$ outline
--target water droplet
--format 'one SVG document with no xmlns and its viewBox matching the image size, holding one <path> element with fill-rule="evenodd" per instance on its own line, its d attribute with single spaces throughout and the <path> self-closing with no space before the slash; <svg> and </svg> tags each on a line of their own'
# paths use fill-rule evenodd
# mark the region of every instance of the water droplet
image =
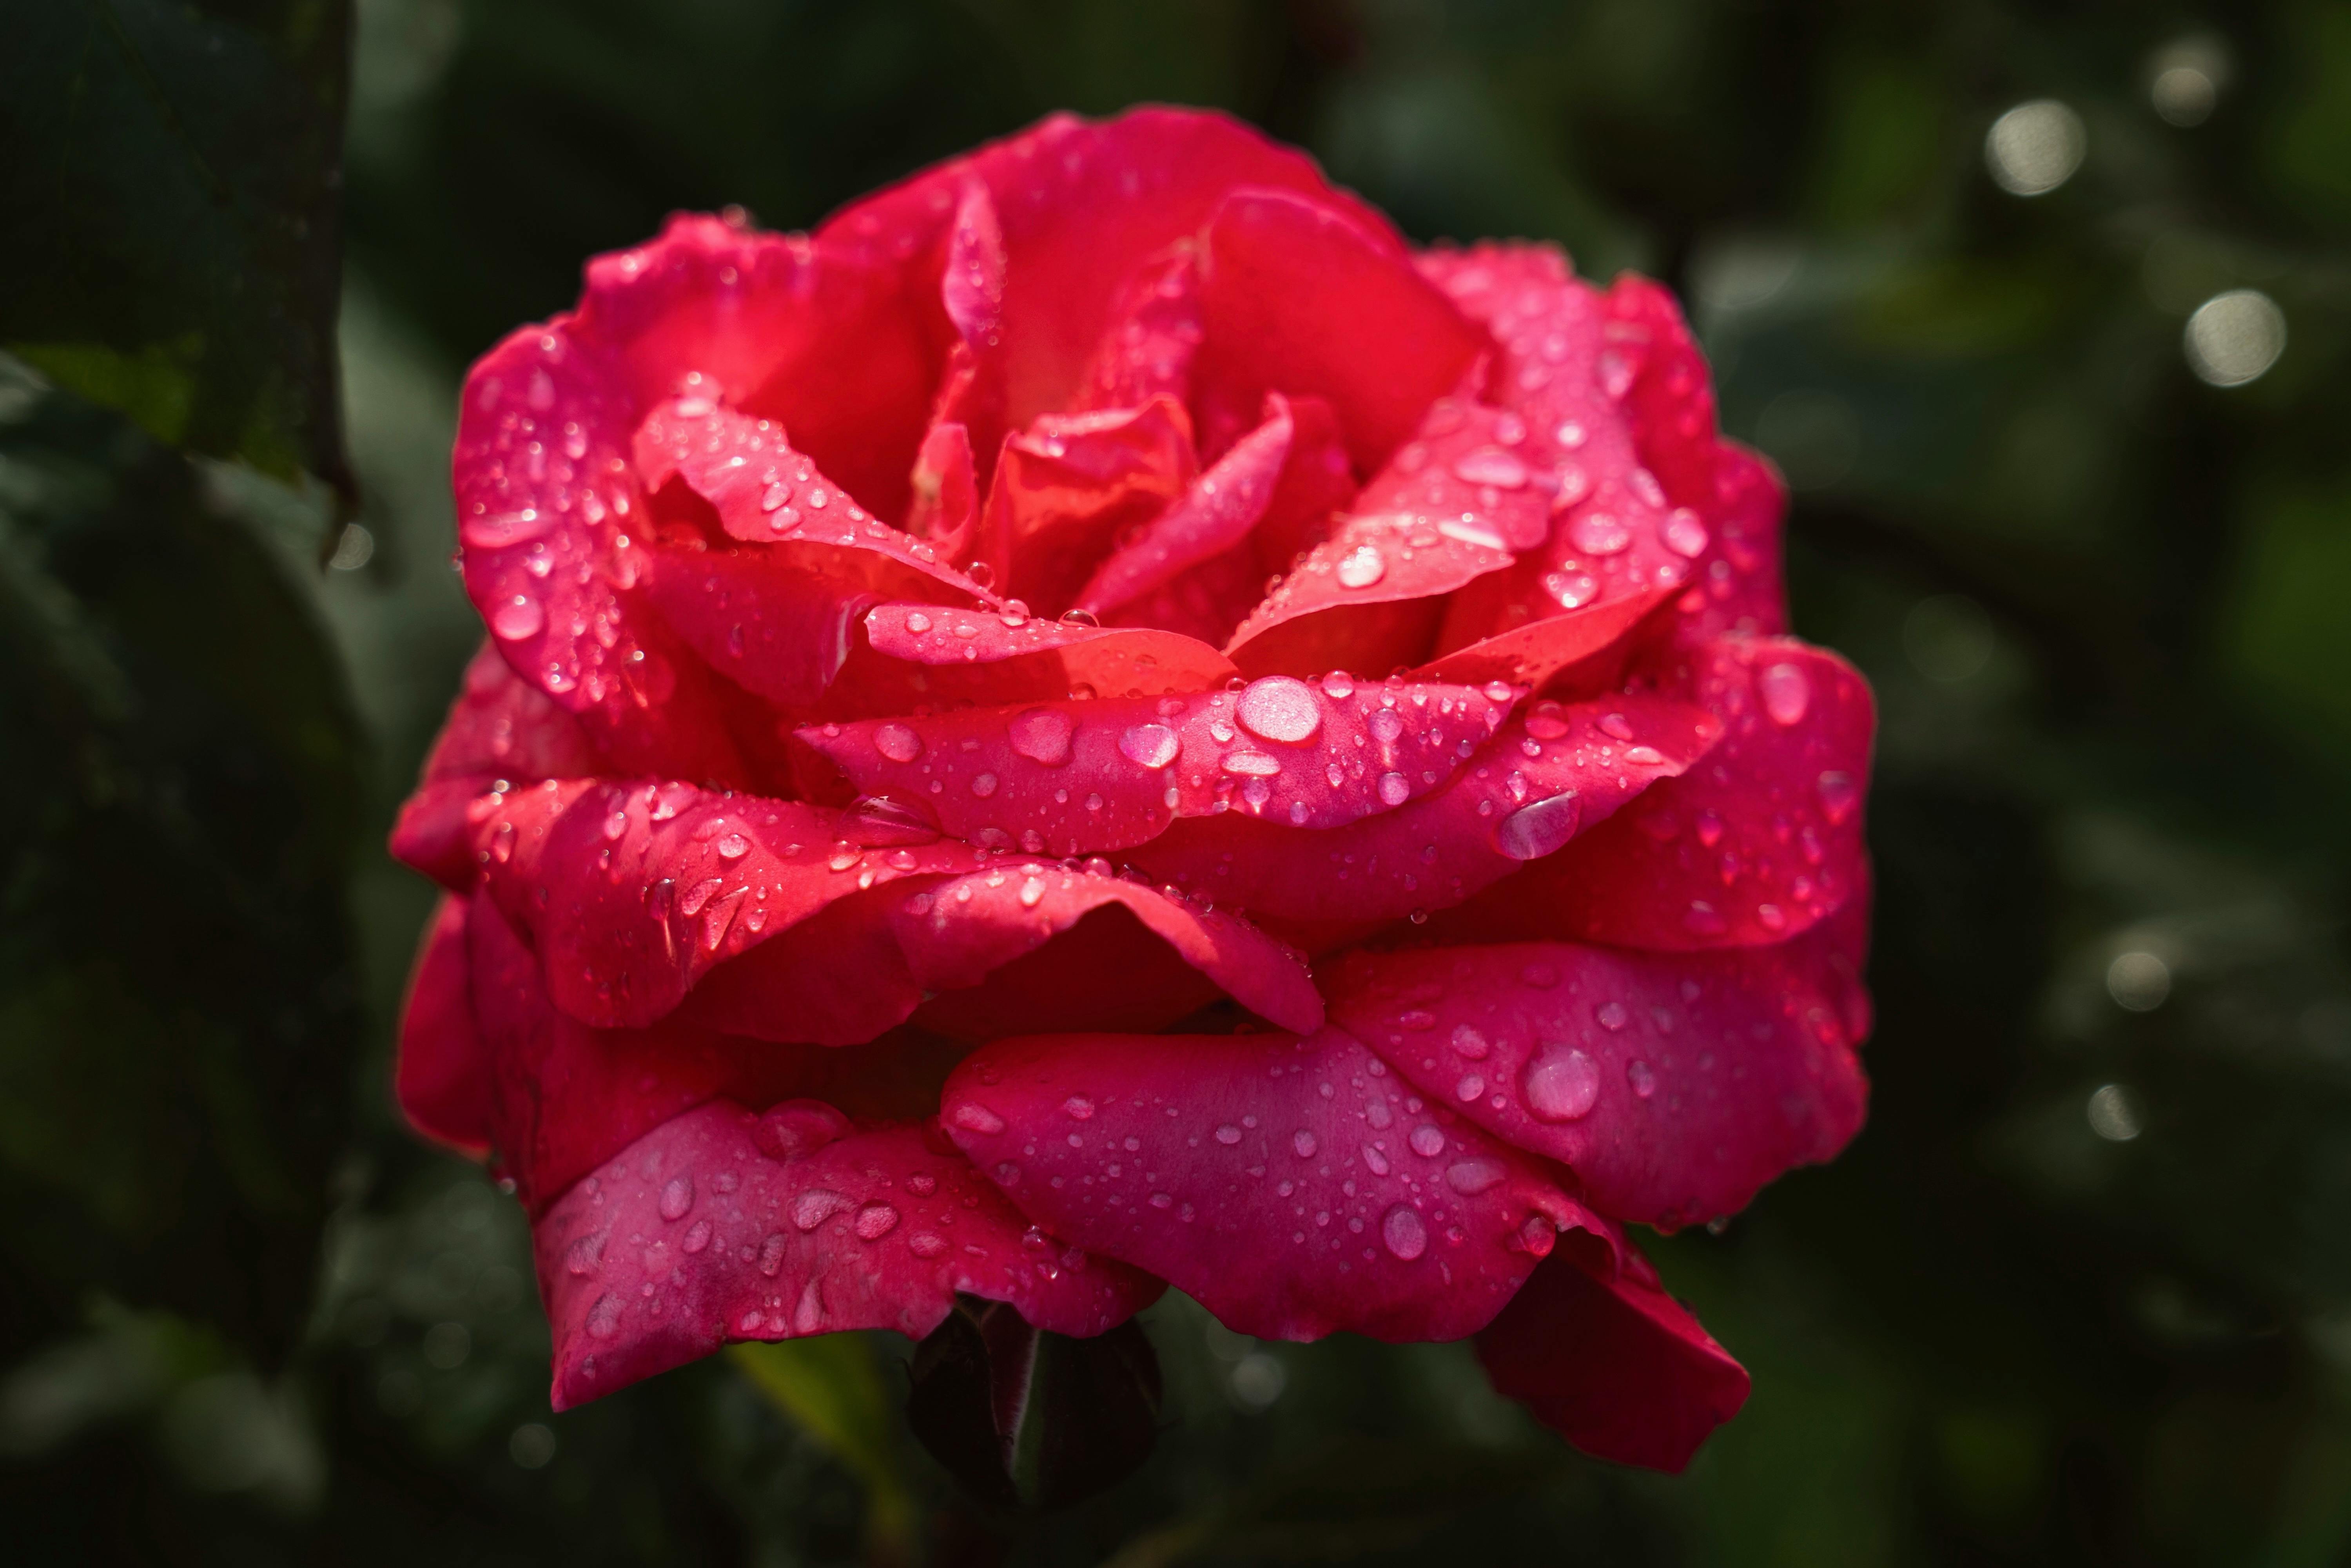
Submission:
<svg viewBox="0 0 2351 1568">
<path fill-rule="evenodd" d="M 1228 754 L 1221 759 L 1220 766 L 1226 773 L 1259 779 L 1278 776 L 1282 768 L 1279 759 L 1264 753 L 1252 750 L 1238 750 Z"/>
<path fill-rule="evenodd" d="M 1612 1000 L 1600 1004 L 1595 1009 L 1595 1018 L 1602 1027 L 1611 1031 L 1619 1031 L 1625 1028 L 1629 1019 L 1628 1009 L 1620 1002 Z"/>
<path fill-rule="evenodd" d="M 1243 727 L 1262 738 L 1290 744 L 1301 743 L 1312 737 L 1321 726 L 1322 714 L 1312 692 L 1304 682 L 1290 676 L 1274 675 L 1260 679 L 1247 686 L 1237 704 L 1237 716 Z"/>
<path fill-rule="evenodd" d="M 1409 1262 L 1417 1259 L 1425 1252 L 1427 1243 L 1426 1226 L 1418 1214 L 1407 1205 L 1398 1204 L 1388 1210 L 1382 1221 L 1381 1234 L 1387 1249 L 1399 1260 Z"/>
<path fill-rule="evenodd" d="M 909 632 L 918 635 L 929 632 L 933 623 L 930 617 L 925 613 L 917 612 L 907 615 L 904 623 L 906 629 Z"/>
<path fill-rule="evenodd" d="M 1217 1128 L 1214 1134 L 1216 1141 L 1221 1145 L 1230 1146 L 1238 1145 L 1241 1140 L 1243 1135 L 1240 1128 L 1231 1124 L 1225 1124 Z"/>
<path fill-rule="evenodd" d="M 1390 1173 L 1390 1164 L 1384 1152 L 1377 1145 L 1364 1145 L 1361 1151 L 1361 1155 L 1366 1166 L 1374 1176 L 1384 1176 Z"/>
<path fill-rule="evenodd" d="M 719 839 L 715 846 L 717 853 L 724 859 L 730 861 L 737 860 L 747 853 L 749 847 L 748 841 L 741 835 L 730 833 Z"/>
<path fill-rule="evenodd" d="M 984 799 L 990 797 L 998 790 L 998 779 L 993 772 L 981 772 L 971 779 L 970 789 L 973 795 Z"/>
<path fill-rule="evenodd" d="M 965 1102 L 955 1109 L 950 1117 L 953 1125 L 984 1135 L 990 1136 L 1002 1133 L 1006 1126 L 1005 1119 L 976 1102 Z"/>
<path fill-rule="evenodd" d="M 1493 840 L 1499 852 L 1516 861 L 1532 861 L 1550 854 L 1563 847 L 1575 834 L 1580 820 L 1580 808 L 1575 793 L 1572 790 L 1522 806 L 1499 822 Z"/>
<path fill-rule="evenodd" d="M 1311 1131 L 1301 1129 L 1295 1133 L 1291 1141 L 1294 1153 L 1301 1158 L 1311 1158 L 1317 1151 L 1319 1145 L 1316 1137 Z"/>
<path fill-rule="evenodd" d="M 1810 683 L 1803 670 L 1794 664 L 1782 663 L 1769 666 L 1759 674 L 1758 683 L 1766 712 L 1774 722 L 1783 727 L 1792 727 L 1802 721 L 1808 709 L 1811 694 Z"/>
<path fill-rule="evenodd" d="M 1153 768 L 1165 768 L 1175 760 L 1179 748 L 1176 734 L 1165 725 L 1144 724 L 1130 727 L 1121 737 L 1119 747 L 1123 755 L 1138 766 Z"/>
<path fill-rule="evenodd" d="M 498 605 L 490 618 L 491 630 L 500 638 L 510 641 L 526 639 L 535 635 L 545 626 L 545 615 L 539 602 L 518 592 Z"/>
<path fill-rule="evenodd" d="M 1632 531 L 1614 515 L 1594 510 L 1579 517 L 1569 528 L 1569 538 L 1577 549 L 1590 555 L 1602 556 L 1622 552 L 1632 541 Z"/>
<path fill-rule="evenodd" d="M 1362 589 L 1374 585 L 1385 575 L 1386 562 L 1377 548 L 1367 543 L 1356 547 L 1339 560 L 1334 574 L 1342 586 L 1352 589 Z"/>
<path fill-rule="evenodd" d="M 852 1224 L 853 1231 L 861 1239 L 871 1242 L 886 1235 L 899 1224 L 900 1214 L 891 1204 L 882 1201 L 872 1201 L 862 1206 Z"/>
<path fill-rule="evenodd" d="M 1491 486 L 1502 489 L 1522 488 L 1529 480 L 1529 471 L 1523 461 L 1514 455 L 1499 447 L 1489 446 L 1473 450 L 1458 458 L 1453 466 L 1454 474 L 1467 484 Z"/>
<path fill-rule="evenodd" d="M 907 1242 L 909 1251 L 918 1258 L 928 1260 L 943 1256 L 947 1249 L 947 1243 L 935 1233 L 924 1231 L 912 1234 Z"/>
<path fill-rule="evenodd" d="M 713 1233 L 710 1222 L 706 1219 L 698 1220 L 689 1229 L 682 1240 L 681 1249 L 688 1255 L 697 1254 L 706 1249 Z"/>
<path fill-rule="evenodd" d="M 1334 700 L 1343 701 L 1351 697 L 1355 690 L 1351 675 L 1343 671 L 1334 671 L 1321 676 L 1321 685 L 1325 695 Z"/>
<path fill-rule="evenodd" d="M 1540 1120 L 1555 1123 L 1574 1120 L 1588 1114 L 1595 1104 L 1601 1086 L 1599 1070 L 1593 1058 L 1583 1051 L 1556 1043 L 1547 1043 L 1528 1063 L 1523 1078 L 1522 1093 L 1530 1112 Z"/>
<path fill-rule="evenodd" d="M 1560 738 L 1568 733 L 1570 726 L 1560 703 L 1551 699 L 1544 699 L 1534 704 L 1525 716 L 1524 727 L 1529 735 L 1540 740 L 1551 740 Z"/>
<path fill-rule="evenodd" d="M 1460 1195 L 1472 1196 L 1488 1190 L 1501 1182 L 1507 1175 L 1507 1169 L 1499 1160 L 1479 1157 L 1460 1161 L 1448 1167 L 1444 1174 L 1447 1185 Z"/>
<path fill-rule="evenodd" d="M 882 725 L 873 731 L 872 741 L 875 750 L 885 758 L 898 763 L 912 763 L 924 754 L 925 746 L 921 737 L 910 727 L 893 722 Z"/>
<path fill-rule="evenodd" d="M 1445 1151 L 1447 1141 L 1442 1130 L 1431 1124 L 1422 1124 L 1414 1129 L 1408 1138 L 1409 1145 L 1415 1153 L 1424 1157 L 1435 1158 Z"/>
<path fill-rule="evenodd" d="M 1019 903 L 1025 908 L 1034 908 L 1042 899 L 1047 890 L 1045 882 L 1040 877 L 1031 876 L 1025 880 L 1018 894 Z"/>
<path fill-rule="evenodd" d="M 988 590 L 994 584 L 995 573 L 992 565 L 985 560 L 974 560 L 965 570 L 965 574 L 970 581 L 982 590 Z"/>
<path fill-rule="evenodd" d="M 1858 798 L 1859 790 L 1850 775 L 1837 770 L 1823 771 L 1816 781 L 1816 789 L 1832 823 L 1842 823 L 1851 812 Z"/>
<path fill-rule="evenodd" d="M 1038 707 L 1023 711 L 1013 719 L 1009 727 L 1009 742 L 1013 750 L 1021 757 L 1047 767 L 1060 767 L 1068 761 L 1071 751 L 1072 726 L 1068 715 L 1055 708 Z"/>
<path fill-rule="evenodd" d="M 663 1189 L 658 1199 L 658 1211 L 664 1219 L 673 1221 L 682 1218 L 692 1208 L 695 1199 L 695 1186 L 690 1176 L 680 1176 L 669 1181 Z"/>
<path fill-rule="evenodd" d="M 1378 782 L 1378 794 L 1383 803 L 1390 807 L 1401 806 L 1410 798 L 1411 789 L 1409 781 L 1402 772 L 1391 771 L 1383 774 Z"/>
<path fill-rule="evenodd" d="M 1626 1073 L 1628 1084 L 1637 1099 L 1647 1100 L 1654 1094 L 1656 1088 L 1656 1073 L 1645 1061 L 1635 1060 L 1627 1063 Z"/>
<path fill-rule="evenodd" d="M 1698 514 L 1690 508 L 1681 507 L 1669 513 L 1664 530 L 1664 538 L 1668 548 L 1687 558 L 1694 558 L 1704 552 L 1709 541 L 1709 534 Z"/>
<path fill-rule="evenodd" d="M 1489 1043 L 1482 1033 L 1472 1025 L 1463 1023 L 1456 1026 L 1451 1035 L 1452 1049 L 1460 1055 L 1470 1060 L 1482 1060 L 1489 1051 Z"/>
<path fill-rule="evenodd" d="M 586 1314 L 585 1326 L 591 1336 L 601 1339 L 611 1339 L 618 1331 L 624 1305 L 622 1299 L 616 1293 L 607 1293 L 598 1297 Z"/>
<path fill-rule="evenodd" d="M 825 1188 L 809 1188 L 796 1196 L 789 1206 L 789 1217 L 794 1226 L 803 1233 L 814 1230 L 834 1216 L 852 1207 L 852 1200 L 841 1193 Z"/>
<path fill-rule="evenodd" d="M 1599 586 L 1595 579 L 1583 572 L 1554 572 L 1546 574 L 1543 580 L 1544 588 L 1563 608 L 1574 610 L 1591 602 L 1597 597 Z"/>
<path fill-rule="evenodd" d="M 1091 1119 L 1095 1113 L 1095 1103 L 1089 1098 L 1082 1095 L 1072 1095 L 1065 1099 L 1062 1106 L 1063 1112 L 1073 1120 L 1083 1121 Z"/>
</svg>

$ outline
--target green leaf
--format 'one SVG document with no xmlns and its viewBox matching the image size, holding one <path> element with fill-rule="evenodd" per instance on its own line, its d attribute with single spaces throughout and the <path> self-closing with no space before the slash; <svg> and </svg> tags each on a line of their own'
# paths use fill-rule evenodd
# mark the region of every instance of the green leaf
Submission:
<svg viewBox="0 0 2351 1568">
<path fill-rule="evenodd" d="M 332 0 L 214 0 L 200 6 L 155 0 L 62 0 L 14 8 L 9 48 L 0 55 L 0 343 L 80 396 L 129 414 L 155 439 L 209 455 L 237 457 L 283 477 L 305 467 L 346 489 L 334 337 L 340 281 L 338 198 L 349 56 L 350 8 Z"/>
<path fill-rule="evenodd" d="M 863 1335 L 842 1333 L 771 1343 L 747 1343 L 734 1346 L 731 1354 L 752 1383 L 772 1403 L 824 1445 L 866 1487 L 868 1510 L 865 1525 L 868 1562 L 911 1562 L 915 1525 L 914 1505 L 900 1463 L 898 1440 L 889 1396 L 875 1353 Z"/>
</svg>

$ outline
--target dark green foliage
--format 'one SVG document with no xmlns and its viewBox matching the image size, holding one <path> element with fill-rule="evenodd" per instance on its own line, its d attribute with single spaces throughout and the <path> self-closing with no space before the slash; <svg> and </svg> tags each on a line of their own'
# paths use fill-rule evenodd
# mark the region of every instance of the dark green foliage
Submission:
<svg viewBox="0 0 2351 1568">
<path fill-rule="evenodd" d="M 2314 0 L 2207 8 L 1497 0 L 370 0 L 360 5 L 0 0 L 15 27 L 0 71 L 0 340 L 46 377 L 0 390 L 0 1511 L 24 1561 L 653 1563 L 888 1561 L 912 1536 L 939 1563 L 2324 1563 L 2351 1554 L 2351 21 Z M 387 1114 L 385 1043 L 426 892 L 372 852 L 477 633 L 447 571 L 447 420 L 463 363 L 516 324 L 569 308 L 588 254 L 643 239 L 671 209 L 739 204 L 778 228 L 1057 107 L 1100 113 L 1144 98 L 1218 104 L 1304 144 L 1419 237 L 1525 235 L 1563 242 L 1591 276 L 1639 266 L 1683 295 L 1717 367 L 1728 429 L 1769 449 L 1798 485 L 1789 554 L 1798 630 L 1852 655 L 1880 692 L 1873 1120 L 1842 1161 L 1780 1182 L 1725 1231 L 1656 1243 L 1661 1268 L 1756 1375 L 1750 1407 L 1676 1481 L 1586 1464 L 1487 1392 L 1465 1347 L 1259 1346 L 1173 1297 L 1146 1314 L 1166 1401 L 1149 1461 L 1103 1494 L 1047 1516 L 977 1508 L 906 1437 L 907 1344 L 872 1335 L 883 1371 L 752 1378 L 725 1357 L 555 1417 L 519 1215 L 479 1176 L 416 1147 Z M 2249 287 L 2283 310 L 2285 352 L 2249 385 L 2212 387 L 2192 375 L 2181 332 L 2202 300 Z M 2088 156 L 2057 189 L 2020 198 L 1987 176 L 1985 133 L 2005 110 L 2049 97 L 2079 115 Z M 340 474 L 329 325 L 340 278 L 361 534 L 330 535 L 322 501 L 183 454 Z M 2150 89 L 2183 63 L 2216 87 L 2208 119 L 2168 124 Z M 353 36 L 348 178 L 335 204 L 345 36 Z"/>
</svg>

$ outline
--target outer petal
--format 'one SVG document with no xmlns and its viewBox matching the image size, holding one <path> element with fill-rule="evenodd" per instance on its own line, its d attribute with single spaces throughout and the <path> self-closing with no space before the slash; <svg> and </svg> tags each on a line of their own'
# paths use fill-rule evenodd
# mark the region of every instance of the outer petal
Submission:
<svg viewBox="0 0 2351 1568">
<path fill-rule="evenodd" d="M 562 1197 L 535 1227 L 540 1289 L 555 1334 L 554 1406 L 561 1410 L 712 1352 L 731 1340 L 786 1338 L 852 1328 L 892 1328 L 919 1338 L 939 1323 L 960 1291 L 1010 1302 L 1038 1326 L 1081 1336 L 1104 1333 L 1157 1295 L 1159 1283 L 1114 1263 L 1087 1258 L 1034 1229 L 956 1156 L 934 1153 L 911 1126 L 853 1134 L 810 1148 L 823 1122 L 797 1104 L 778 1106 L 766 1117 L 716 1103 L 666 1122 Z"/>
<path fill-rule="evenodd" d="M 942 1120 L 952 1137 L 1031 1217 L 1088 1247 L 1162 1274 L 1239 1333 L 1306 1340 L 1345 1329 L 1392 1341 L 1453 1340 L 1485 1325 L 1515 1291 L 1562 1228 L 1600 1226 L 1535 1164 L 1416 1095 L 1374 1054 L 1338 1030 L 1311 1035 L 1040 1037 L 987 1045 L 958 1068 L 944 1093 Z"/>
<path fill-rule="evenodd" d="M 844 210 L 820 230 L 821 247 L 883 266 L 932 254 L 967 180 L 985 183 L 1000 220 L 1007 253 L 1004 319 L 1013 423 L 1022 424 L 1042 411 L 1070 406 L 1111 316 L 1113 297 L 1138 265 L 1200 229 L 1229 190 L 1243 185 L 1296 191 L 1340 213 L 1384 252 L 1400 256 L 1404 249 L 1383 216 L 1353 197 L 1329 186 L 1311 160 L 1220 114 L 1147 107 L 1097 123 L 1057 114 L 1022 133 L 930 170 Z"/>
<path fill-rule="evenodd" d="M 1524 1402 L 1534 1415 L 1578 1448 L 1603 1459 L 1678 1473 L 1714 1428 L 1738 1413 L 1750 1391 L 1750 1376 L 1664 1289 L 1649 1263 L 1626 1244 L 1613 1256 L 1597 1245 L 1569 1237 L 1507 1308 L 1478 1338 L 1478 1353 L 1498 1391 Z"/>
<path fill-rule="evenodd" d="M 1320 396 L 1336 411 L 1359 472 L 1374 472 L 1406 439 L 1428 405 L 1458 383 L 1483 346 L 1478 331 L 1395 251 L 1386 234 L 1328 202 L 1270 189 L 1241 189 L 1227 196 L 1207 225 L 1201 250 L 1201 303 L 1205 337 L 1194 367 L 1202 451 L 1214 456 L 1255 423 L 1267 391 Z"/>
<path fill-rule="evenodd" d="M 1530 867 L 1450 917 L 1444 930 L 1464 941 L 1551 936 L 1679 950 L 1779 942 L 1808 928 L 1865 889 L 1866 859 L 1860 807 L 1869 768 L 1875 707 L 1865 681 L 1836 655 L 1787 640 L 1726 639 L 1697 650 L 1685 674 L 1697 694 L 1723 720 L 1724 739 L 1703 766 L 1660 789 L 1562 853 Z"/>
<path fill-rule="evenodd" d="M 1858 903 L 1813 932 L 1775 946 L 1667 956 L 1552 942 L 1349 954 L 1326 978 L 1334 1020 L 1382 1053 L 1405 1077 L 1498 1136 L 1572 1167 L 1588 1201 L 1605 1215 L 1669 1228 L 1736 1211 L 1788 1166 L 1831 1159 L 1861 1126 L 1867 1091 L 1854 1049 L 1867 1028 L 1868 1002 L 1857 977 L 1866 913 Z"/>
<path fill-rule="evenodd" d="M 426 762 L 421 785 L 402 809 L 390 841 L 393 857 L 458 892 L 471 888 L 477 877 L 467 805 L 503 780 L 515 784 L 593 773 L 600 765 L 595 748 L 575 718 L 540 690 L 516 675 L 494 645 L 486 641 L 465 669 L 463 685 Z"/>
<path fill-rule="evenodd" d="M 1631 695 L 1572 705 L 1542 702 L 1500 729 L 1446 788 L 1391 811 L 1324 831 L 1302 831 L 1237 813 L 1176 822 L 1158 838 L 1128 852 L 1137 866 L 1217 903 L 1290 921 L 1379 922 L 1447 908 L 1504 879 L 1606 820 L 1635 794 L 1693 766 L 1715 742 L 1720 726 L 1702 709 L 1652 695 Z"/>
<path fill-rule="evenodd" d="M 1277 675 L 1234 692 L 970 710 L 802 728 L 797 737 L 823 754 L 861 792 L 908 802 L 951 834 L 982 843 L 1066 855 L 1123 848 L 1150 841 L 1174 818 L 1236 812 L 1299 827 L 1335 827 L 1437 791 L 1503 721 L 1515 694 L 1511 688 L 1354 684 L 1338 676 L 1313 684 Z"/>
<path fill-rule="evenodd" d="M 413 1126 L 427 1136 L 475 1158 L 485 1155 L 492 1142 L 492 1102 L 487 1054 L 475 1027 L 471 993 L 471 965 L 467 950 L 467 904 L 445 893 L 438 903 L 421 946 L 402 1017 L 394 1085 L 399 1105 Z"/>
</svg>

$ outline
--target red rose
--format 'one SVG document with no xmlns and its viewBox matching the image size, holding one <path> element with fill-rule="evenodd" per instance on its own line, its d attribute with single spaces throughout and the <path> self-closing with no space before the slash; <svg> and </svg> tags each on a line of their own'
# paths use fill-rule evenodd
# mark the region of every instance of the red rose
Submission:
<svg viewBox="0 0 2351 1568">
<path fill-rule="evenodd" d="M 925 1334 L 967 1291 L 1079 1336 L 1117 1324 L 1173 1281 L 1241 1333 L 1479 1341 L 1496 1384 L 1594 1453 L 1673 1469 L 1743 1400 L 1747 1376 L 1663 1291 L 1623 1226 L 1671 1228 L 1735 1211 L 1783 1167 L 1832 1156 L 1862 1121 L 1869 690 L 1843 661 L 1785 637 L 1776 476 L 1716 432 L 1707 371 L 1668 294 L 1636 277 L 1593 288 L 1551 247 L 1507 243 L 1418 252 L 1299 154 L 1213 115 L 1147 110 L 1099 124 L 1062 117 L 855 204 L 810 237 L 681 216 L 653 244 L 591 262 L 580 309 L 496 347 L 467 381 L 454 467 L 466 586 L 491 630 L 393 840 L 397 854 L 450 889 L 421 956 L 400 1052 L 401 1101 L 425 1133 L 496 1158 L 532 1215 L 561 1408 L 740 1340 L 879 1325 Z"/>
</svg>

